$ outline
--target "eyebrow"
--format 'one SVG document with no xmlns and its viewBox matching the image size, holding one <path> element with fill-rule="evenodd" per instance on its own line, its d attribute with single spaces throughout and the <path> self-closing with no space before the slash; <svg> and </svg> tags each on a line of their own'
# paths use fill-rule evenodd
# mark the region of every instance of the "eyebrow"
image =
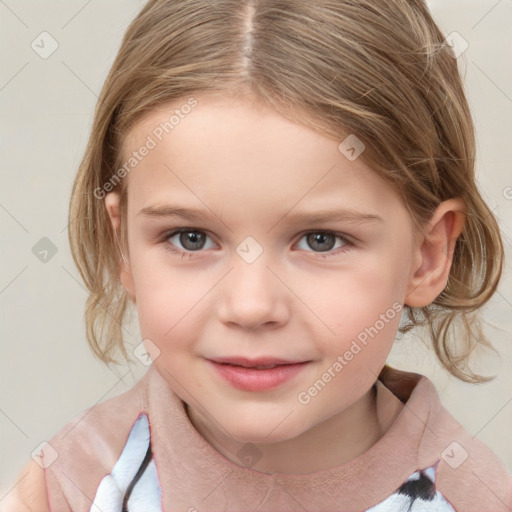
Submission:
<svg viewBox="0 0 512 512">
<path fill-rule="evenodd" d="M 282 212 L 276 216 L 280 222 L 286 218 L 290 221 L 317 223 L 339 221 L 343 221 L 355 223 L 384 222 L 383 218 L 376 214 L 368 212 L 362 212 L 351 209 L 343 209 L 329 210 L 328 209 L 313 212 L 301 211 L 293 213 L 287 212 Z M 196 220 L 202 218 L 213 219 L 219 217 L 210 211 L 171 205 L 155 206 L 144 207 L 138 214 L 150 218 L 158 218 L 179 217 L 186 220 Z"/>
</svg>

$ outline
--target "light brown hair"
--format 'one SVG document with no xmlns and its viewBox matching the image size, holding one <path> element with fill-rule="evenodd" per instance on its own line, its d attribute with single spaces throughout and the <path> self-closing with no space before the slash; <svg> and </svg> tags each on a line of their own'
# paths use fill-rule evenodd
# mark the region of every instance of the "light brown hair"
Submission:
<svg viewBox="0 0 512 512">
<path fill-rule="evenodd" d="M 428 327 L 438 360 L 457 378 L 470 382 L 482 382 L 490 379 L 473 373 L 468 366 L 469 355 L 479 344 L 492 347 L 481 331 L 475 312 L 490 299 L 497 287 L 502 272 L 503 246 L 497 221 L 479 193 L 475 180 L 475 139 L 472 119 L 455 59 L 444 42 L 444 37 L 422 0 L 164 0 L 149 0 L 128 28 L 97 103 L 90 137 L 73 186 L 69 217 L 69 237 L 73 257 L 90 293 L 86 306 L 87 337 L 94 354 L 106 363 L 115 362 L 118 349 L 127 358 L 121 330 L 130 301 L 119 279 L 120 252 L 101 195 L 122 164 L 123 137 L 143 115 L 160 106 L 202 93 L 251 95 L 291 119 L 335 139 L 352 132 L 367 145 L 362 157 L 399 192 L 418 229 L 423 227 L 441 201 L 456 197 L 462 198 L 468 207 L 465 228 L 457 241 L 447 287 L 430 305 L 419 309 L 406 306 L 406 320 L 399 329 L 403 333 L 418 325 Z M 121 193 L 121 247 L 126 248 L 126 180 L 121 179 L 115 188 Z"/>
</svg>

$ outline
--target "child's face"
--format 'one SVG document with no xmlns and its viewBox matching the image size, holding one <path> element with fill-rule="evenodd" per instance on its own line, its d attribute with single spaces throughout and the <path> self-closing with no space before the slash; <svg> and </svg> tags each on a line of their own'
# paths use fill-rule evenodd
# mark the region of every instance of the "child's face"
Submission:
<svg viewBox="0 0 512 512">
<path fill-rule="evenodd" d="M 272 442 L 294 438 L 348 408 L 366 396 L 388 356 L 399 324 L 401 307 L 406 301 L 415 267 L 415 239 L 412 221 L 396 193 L 359 158 L 352 162 L 337 148 L 342 139 L 333 141 L 252 102 L 197 96 L 198 104 L 159 142 L 155 129 L 186 101 L 150 114 L 135 126 L 125 141 L 125 159 L 144 145 L 153 146 L 148 135 L 156 144 L 128 175 L 128 218 L 129 266 L 124 269 L 123 282 L 136 301 L 142 335 L 161 351 L 154 363 L 172 388 L 204 422 L 242 441 Z M 223 377 L 211 360 L 230 357 L 268 358 L 307 363 L 296 367 L 296 372 L 279 384 L 271 380 L 266 389 L 260 373 L 242 389 Z M 374 215 L 367 220 L 339 219 L 315 221 L 314 216 L 325 211 Z M 145 214 L 143 210 L 170 210 L 176 208 L 196 211 L 194 218 Z M 171 232 L 186 228 L 192 233 L 181 237 Z M 325 232 L 342 233 L 347 239 L 321 234 Z"/>
</svg>

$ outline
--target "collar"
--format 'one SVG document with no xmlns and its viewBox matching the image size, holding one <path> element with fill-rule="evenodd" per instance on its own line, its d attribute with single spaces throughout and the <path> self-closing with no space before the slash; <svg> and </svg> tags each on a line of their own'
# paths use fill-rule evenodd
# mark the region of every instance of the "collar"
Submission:
<svg viewBox="0 0 512 512">
<path fill-rule="evenodd" d="M 393 420 L 387 431 L 370 449 L 351 461 L 329 469 L 306 474 L 263 473 L 235 463 L 225 457 L 204 439 L 190 421 L 183 402 L 172 390 L 153 364 L 141 380 L 143 393 L 142 404 L 150 418 L 153 452 L 163 489 L 162 497 L 164 509 L 205 510 L 278 510 L 319 510 L 319 502 L 324 510 L 366 510 L 388 497 L 415 471 L 437 464 L 436 481 L 437 489 L 459 510 L 508 510 L 507 505 L 510 501 L 510 478 L 497 456 L 484 444 L 470 436 L 442 405 L 434 385 L 427 377 L 385 366 L 376 381 L 378 418 Z"/>
</svg>

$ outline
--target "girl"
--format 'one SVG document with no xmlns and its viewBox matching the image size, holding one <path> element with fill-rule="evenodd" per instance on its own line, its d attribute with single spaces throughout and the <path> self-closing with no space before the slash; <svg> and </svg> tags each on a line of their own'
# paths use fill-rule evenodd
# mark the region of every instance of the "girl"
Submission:
<svg viewBox="0 0 512 512">
<path fill-rule="evenodd" d="M 488 344 L 475 326 L 473 313 L 493 296 L 502 273 L 503 248 L 496 220 L 478 192 L 474 175 L 475 147 L 473 125 L 454 56 L 422 0 L 280 0 L 150 0 L 130 26 L 100 96 L 89 142 L 75 182 L 70 207 L 70 241 L 75 261 L 90 292 L 86 312 L 88 338 L 94 353 L 106 363 L 116 362 L 117 351 L 129 358 L 120 332 L 130 303 L 136 305 L 143 341 L 134 353 L 151 365 L 142 379 L 128 392 L 94 406 L 70 422 L 43 447 L 38 465 L 32 461 L 7 510 L 68 511 L 379 511 L 504 511 L 512 509 L 511 478 L 497 455 L 470 434 L 444 408 L 432 383 L 422 375 L 397 370 L 385 364 L 397 332 L 427 326 L 439 361 L 455 376 L 470 383 L 487 380 L 468 369 L 469 354 L 478 343 Z"/>
</svg>

